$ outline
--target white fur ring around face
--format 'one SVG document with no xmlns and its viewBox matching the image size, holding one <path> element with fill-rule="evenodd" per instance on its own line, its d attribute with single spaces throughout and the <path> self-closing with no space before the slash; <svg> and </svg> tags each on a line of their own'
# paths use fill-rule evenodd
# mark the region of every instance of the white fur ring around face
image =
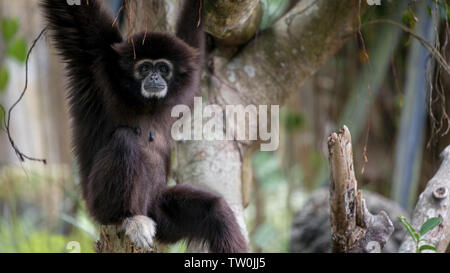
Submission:
<svg viewBox="0 0 450 273">
<path fill-rule="evenodd" d="M 147 249 L 153 248 L 153 238 L 156 232 L 156 223 L 150 218 L 146 216 L 140 215 L 127 218 L 123 221 L 122 228 L 125 232 L 125 235 L 129 238 L 131 242 L 135 244 L 137 247 Z"/>
</svg>

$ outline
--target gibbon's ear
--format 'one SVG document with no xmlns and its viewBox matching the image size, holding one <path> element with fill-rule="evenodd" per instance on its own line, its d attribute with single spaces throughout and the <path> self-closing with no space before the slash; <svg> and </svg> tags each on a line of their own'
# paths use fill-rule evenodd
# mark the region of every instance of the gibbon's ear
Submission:
<svg viewBox="0 0 450 273">
<path fill-rule="evenodd" d="M 137 53 L 137 48 L 134 49 L 128 42 L 120 41 L 122 42 L 117 42 L 110 45 L 114 55 L 115 55 L 118 57 L 123 57 L 134 60 Z"/>
</svg>

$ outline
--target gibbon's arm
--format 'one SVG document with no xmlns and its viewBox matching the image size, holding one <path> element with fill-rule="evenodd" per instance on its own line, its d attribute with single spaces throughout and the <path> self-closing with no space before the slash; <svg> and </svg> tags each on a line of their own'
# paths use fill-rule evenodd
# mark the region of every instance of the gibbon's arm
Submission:
<svg viewBox="0 0 450 273">
<path fill-rule="evenodd" d="M 110 45 L 123 41 L 121 35 L 117 26 L 113 26 L 113 19 L 108 11 L 104 9 L 102 4 L 97 0 L 81 0 L 81 5 L 69 5 L 67 0 L 42 0 L 41 4 L 56 47 L 63 58 L 67 65 L 68 74 L 75 88 L 74 92 L 89 92 L 89 87 L 95 79 L 96 70 L 112 65 L 111 62 L 115 61 L 114 52 Z M 97 66 L 102 64 L 102 68 Z"/>
<path fill-rule="evenodd" d="M 184 41 L 191 46 L 198 49 L 200 54 L 203 54 L 204 41 L 203 22 L 201 15 L 201 7 L 203 0 L 184 0 L 180 13 L 177 20 L 176 29 L 176 36 Z"/>
</svg>

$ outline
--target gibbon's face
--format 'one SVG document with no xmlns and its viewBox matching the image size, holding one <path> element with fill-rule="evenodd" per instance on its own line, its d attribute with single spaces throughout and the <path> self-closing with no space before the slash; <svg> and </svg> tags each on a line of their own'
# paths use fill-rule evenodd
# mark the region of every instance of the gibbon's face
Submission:
<svg viewBox="0 0 450 273">
<path fill-rule="evenodd" d="M 145 59 L 137 62 L 134 66 L 134 76 L 136 80 L 140 82 L 140 94 L 145 98 L 163 98 L 167 95 L 168 91 L 169 83 L 173 75 L 173 64 L 169 60 L 163 59 L 158 59 L 154 60 L 150 59 Z"/>
<path fill-rule="evenodd" d="M 183 100 L 185 92 L 192 85 L 194 72 L 199 70 L 201 66 L 198 51 L 176 37 L 165 33 L 149 33 L 146 35 L 141 33 L 130 38 L 135 42 L 131 43 L 127 40 L 120 43 L 112 45 L 115 55 L 118 59 L 118 70 L 114 66 L 108 67 L 115 74 L 113 86 L 117 86 L 117 94 L 123 102 L 134 104 L 151 105 L 154 103 L 162 103 Z"/>
</svg>

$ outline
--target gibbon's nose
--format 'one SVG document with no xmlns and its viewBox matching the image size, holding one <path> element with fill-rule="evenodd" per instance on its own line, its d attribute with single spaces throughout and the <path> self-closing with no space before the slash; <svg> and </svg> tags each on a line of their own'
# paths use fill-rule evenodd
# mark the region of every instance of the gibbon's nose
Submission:
<svg viewBox="0 0 450 273">
<path fill-rule="evenodd" d="M 159 75 L 156 73 L 154 73 L 150 75 L 149 78 L 150 81 L 157 82 L 159 79 Z"/>
</svg>

